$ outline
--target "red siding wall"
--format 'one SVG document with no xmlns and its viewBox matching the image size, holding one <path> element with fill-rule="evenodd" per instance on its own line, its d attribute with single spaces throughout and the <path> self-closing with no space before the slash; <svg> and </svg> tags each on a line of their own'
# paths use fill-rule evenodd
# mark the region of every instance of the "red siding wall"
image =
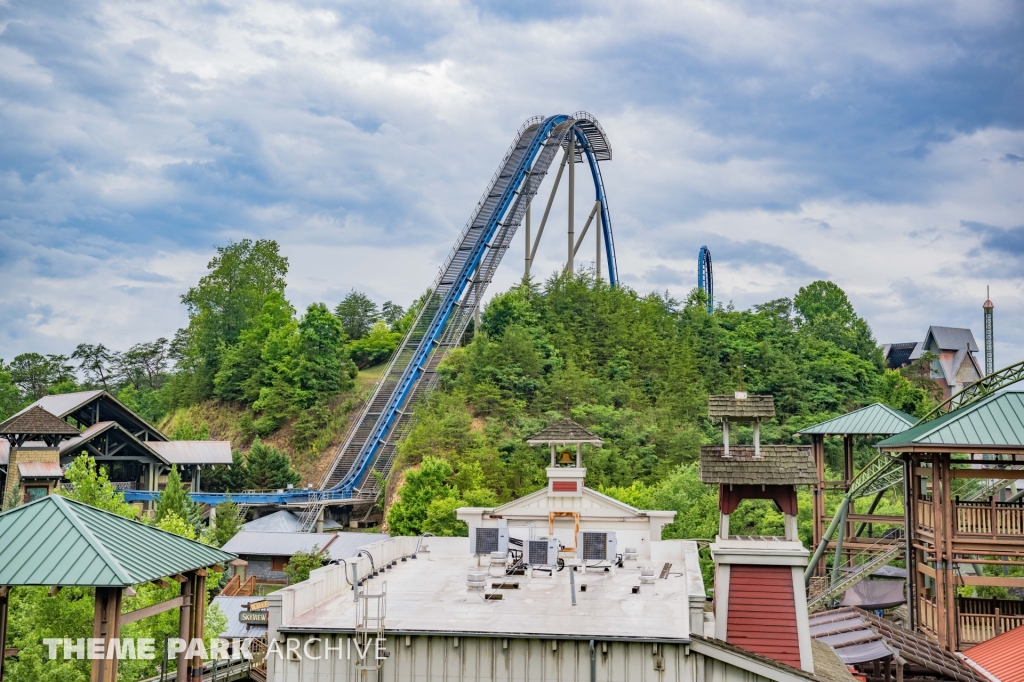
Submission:
<svg viewBox="0 0 1024 682">
<path fill-rule="evenodd" d="M 728 596 L 727 642 L 800 669 L 800 656 L 791 567 L 785 566 L 767 566 L 731 565 Z"/>
<path fill-rule="evenodd" d="M 578 490 L 576 481 L 552 481 L 552 488 L 554 492 L 577 492 Z"/>
</svg>

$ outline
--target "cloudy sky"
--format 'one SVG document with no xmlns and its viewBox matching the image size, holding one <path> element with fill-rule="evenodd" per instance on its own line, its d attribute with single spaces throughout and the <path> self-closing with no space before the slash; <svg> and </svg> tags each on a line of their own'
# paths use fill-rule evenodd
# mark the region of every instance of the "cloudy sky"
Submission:
<svg viewBox="0 0 1024 682">
<path fill-rule="evenodd" d="M 920 340 L 929 324 L 970 326 L 981 340 L 981 305 L 988 284 L 996 305 L 997 366 L 1024 359 L 1024 11 L 1012 0 L 820 2 L 808 0 L 515 2 L 438 0 L 366 2 L 0 0 L 0 358 L 27 351 L 70 352 L 78 342 L 102 342 L 117 349 L 172 333 L 187 320 L 178 297 L 201 275 L 215 245 L 243 238 L 274 238 L 291 261 L 288 296 L 300 307 L 318 299 L 332 304 L 353 288 L 405 304 L 429 284 L 518 128 L 530 115 L 591 111 L 607 131 L 615 157 L 603 165 L 622 280 L 639 291 L 666 290 L 680 298 L 694 286 L 697 249 L 707 243 L 714 256 L 717 298 L 740 307 L 787 295 L 818 277 L 840 283 L 882 342 Z M 558 200 L 534 272 L 549 275 L 564 257 L 565 205 Z M 490 293 L 509 285 L 521 275 L 523 247 L 518 237 Z"/>
</svg>

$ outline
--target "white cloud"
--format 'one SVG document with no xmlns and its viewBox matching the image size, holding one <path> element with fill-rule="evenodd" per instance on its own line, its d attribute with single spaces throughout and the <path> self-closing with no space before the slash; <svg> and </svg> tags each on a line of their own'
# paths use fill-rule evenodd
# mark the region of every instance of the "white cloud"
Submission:
<svg viewBox="0 0 1024 682">
<path fill-rule="evenodd" d="M 927 323 L 969 323 L 982 277 L 1001 272 L 994 294 L 1007 322 L 1024 302 L 1021 277 L 1011 273 L 1012 256 L 983 247 L 983 235 L 961 226 L 964 221 L 1006 228 L 1024 224 L 1019 188 L 1024 165 L 1004 162 L 1007 154 L 1024 155 L 1019 108 L 1001 102 L 1017 75 L 1003 66 L 1020 59 L 1021 7 L 1004 1 L 827 5 L 809 1 L 769 7 L 752 1 L 602 3 L 540 8 L 518 17 L 496 12 L 532 10 L 440 0 L 429 3 L 224 2 L 217 5 L 106 0 L 55 17 L 33 6 L 0 7 L 0 252 L 7 263 L 0 358 L 29 350 L 66 350 L 91 338 L 118 347 L 173 332 L 185 319 L 177 297 L 198 278 L 214 245 L 245 237 L 275 237 L 292 264 L 288 290 L 298 308 L 316 299 L 332 303 L 353 287 L 406 303 L 428 285 L 521 122 L 532 115 L 590 109 L 607 129 L 616 156 L 604 167 L 623 280 L 637 287 L 687 291 L 701 240 L 720 235 L 738 255 L 716 262 L 717 293 L 744 305 L 793 292 L 821 270 L 843 285 L 883 340 L 918 337 Z M 566 214 L 559 200 L 533 272 L 543 277 L 561 267 Z M 519 235 L 492 287 L 492 293 L 519 279 L 523 253 Z M 1007 342 L 1005 355 L 1024 356 L 1024 349 Z M 593 244 L 581 248 L 580 262 L 592 260 Z"/>
</svg>

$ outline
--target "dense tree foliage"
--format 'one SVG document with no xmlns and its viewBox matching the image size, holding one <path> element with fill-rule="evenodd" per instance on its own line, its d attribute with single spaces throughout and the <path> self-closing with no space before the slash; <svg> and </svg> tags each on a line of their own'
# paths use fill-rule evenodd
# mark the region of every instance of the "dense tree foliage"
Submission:
<svg viewBox="0 0 1024 682">
<path fill-rule="evenodd" d="M 714 491 L 699 483 L 696 465 L 700 445 L 720 442 L 720 430 L 706 419 L 707 395 L 738 390 L 775 395 L 778 416 L 762 428 L 765 442 L 792 442 L 794 431 L 877 400 L 921 415 L 933 403 L 925 390 L 897 371 L 886 372 L 868 324 L 856 315 L 844 292 L 832 282 L 815 282 L 800 289 L 794 299 L 777 299 L 744 311 L 721 306 L 710 315 L 699 290 L 681 303 L 658 293 L 642 296 L 625 287 L 611 288 L 584 275 L 555 277 L 541 286 L 524 283 L 496 296 L 483 313 L 480 330 L 466 347 L 455 350 L 439 369 L 441 388 L 417 408 L 418 422 L 400 448 L 398 470 L 409 466 L 388 517 L 392 533 L 419 533 L 430 527 L 458 529 L 453 514 L 460 501 L 486 490 L 498 502 L 519 497 L 543 486 L 547 453 L 524 445 L 526 437 L 560 416 L 569 416 L 604 438 L 604 448 L 585 448 L 588 485 L 640 506 L 674 509 L 680 513 L 665 537 L 712 537 L 718 522 Z M 777 520 L 764 502 L 747 516 L 739 512 L 735 523 L 768 530 Z M 829 443 L 826 454 L 833 468 L 838 467 L 839 448 Z M 750 430 L 741 426 L 734 437 L 749 443 Z"/>
</svg>

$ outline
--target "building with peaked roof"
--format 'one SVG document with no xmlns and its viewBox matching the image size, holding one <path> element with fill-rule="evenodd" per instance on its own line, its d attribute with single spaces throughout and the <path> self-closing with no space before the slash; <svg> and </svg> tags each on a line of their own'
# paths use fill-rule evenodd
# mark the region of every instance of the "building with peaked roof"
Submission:
<svg viewBox="0 0 1024 682">
<path fill-rule="evenodd" d="M 1006 500 L 1002 494 L 1011 482 L 1024 480 L 1024 469 L 1018 468 L 1024 460 L 1024 390 L 1007 390 L 990 395 L 876 443 L 879 450 L 901 459 L 907 472 L 905 516 L 909 604 L 911 624 L 949 651 L 962 651 L 993 638 L 1002 631 L 1024 626 L 1024 602 L 1017 600 L 995 600 L 959 596 L 961 586 L 1024 588 L 1024 578 L 1011 575 L 978 575 L 967 569 L 981 555 L 988 566 L 1019 566 L 1019 558 L 1012 555 L 1024 542 L 1024 508 L 1016 495 Z M 981 479 L 980 493 L 961 496 L 965 486 Z"/>
<path fill-rule="evenodd" d="M 247 562 L 246 574 L 261 583 L 288 583 L 284 570 L 291 558 L 300 552 L 308 553 L 316 550 L 324 553 L 329 560 L 337 561 L 346 559 L 356 554 L 362 545 L 387 539 L 390 535 L 352 532 L 324 533 L 296 532 L 264 532 L 243 530 L 230 539 L 223 547 L 224 551 L 231 552 Z"/>
<path fill-rule="evenodd" d="M 0 426 L 0 431 L 16 429 L 21 435 L 8 435 L 15 448 L 31 446 L 35 441 L 44 441 L 57 449 L 59 465 L 66 466 L 79 455 L 89 455 L 105 468 L 112 483 L 121 490 L 160 490 L 166 483 L 166 475 L 172 466 L 178 466 L 184 480 L 191 482 L 193 492 L 200 489 L 202 467 L 213 465 L 231 465 L 232 459 L 230 443 L 226 441 L 173 441 L 106 391 L 95 390 L 45 396 L 13 416 Z M 59 430 L 59 435 L 38 433 L 37 422 Z M 8 482 L 0 491 L 11 487 L 9 474 Z M 13 498 L 8 498 L 7 507 L 13 503 Z M 8 466 L 10 473 L 17 473 Z"/>
<path fill-rule="evenodd" d="M 927 352 L 935 356 L 930 365 L 930 377 L 942 387 L 944 400 L 984 376 L 984 371 L 976 355 L 980 351 L 971 329 L 936 326 L 930 326 L 923 341 L 903 343 L 887 344 L 882 347 L 888 369 L 899 369 L 919 359 Z"/>
</svg>

